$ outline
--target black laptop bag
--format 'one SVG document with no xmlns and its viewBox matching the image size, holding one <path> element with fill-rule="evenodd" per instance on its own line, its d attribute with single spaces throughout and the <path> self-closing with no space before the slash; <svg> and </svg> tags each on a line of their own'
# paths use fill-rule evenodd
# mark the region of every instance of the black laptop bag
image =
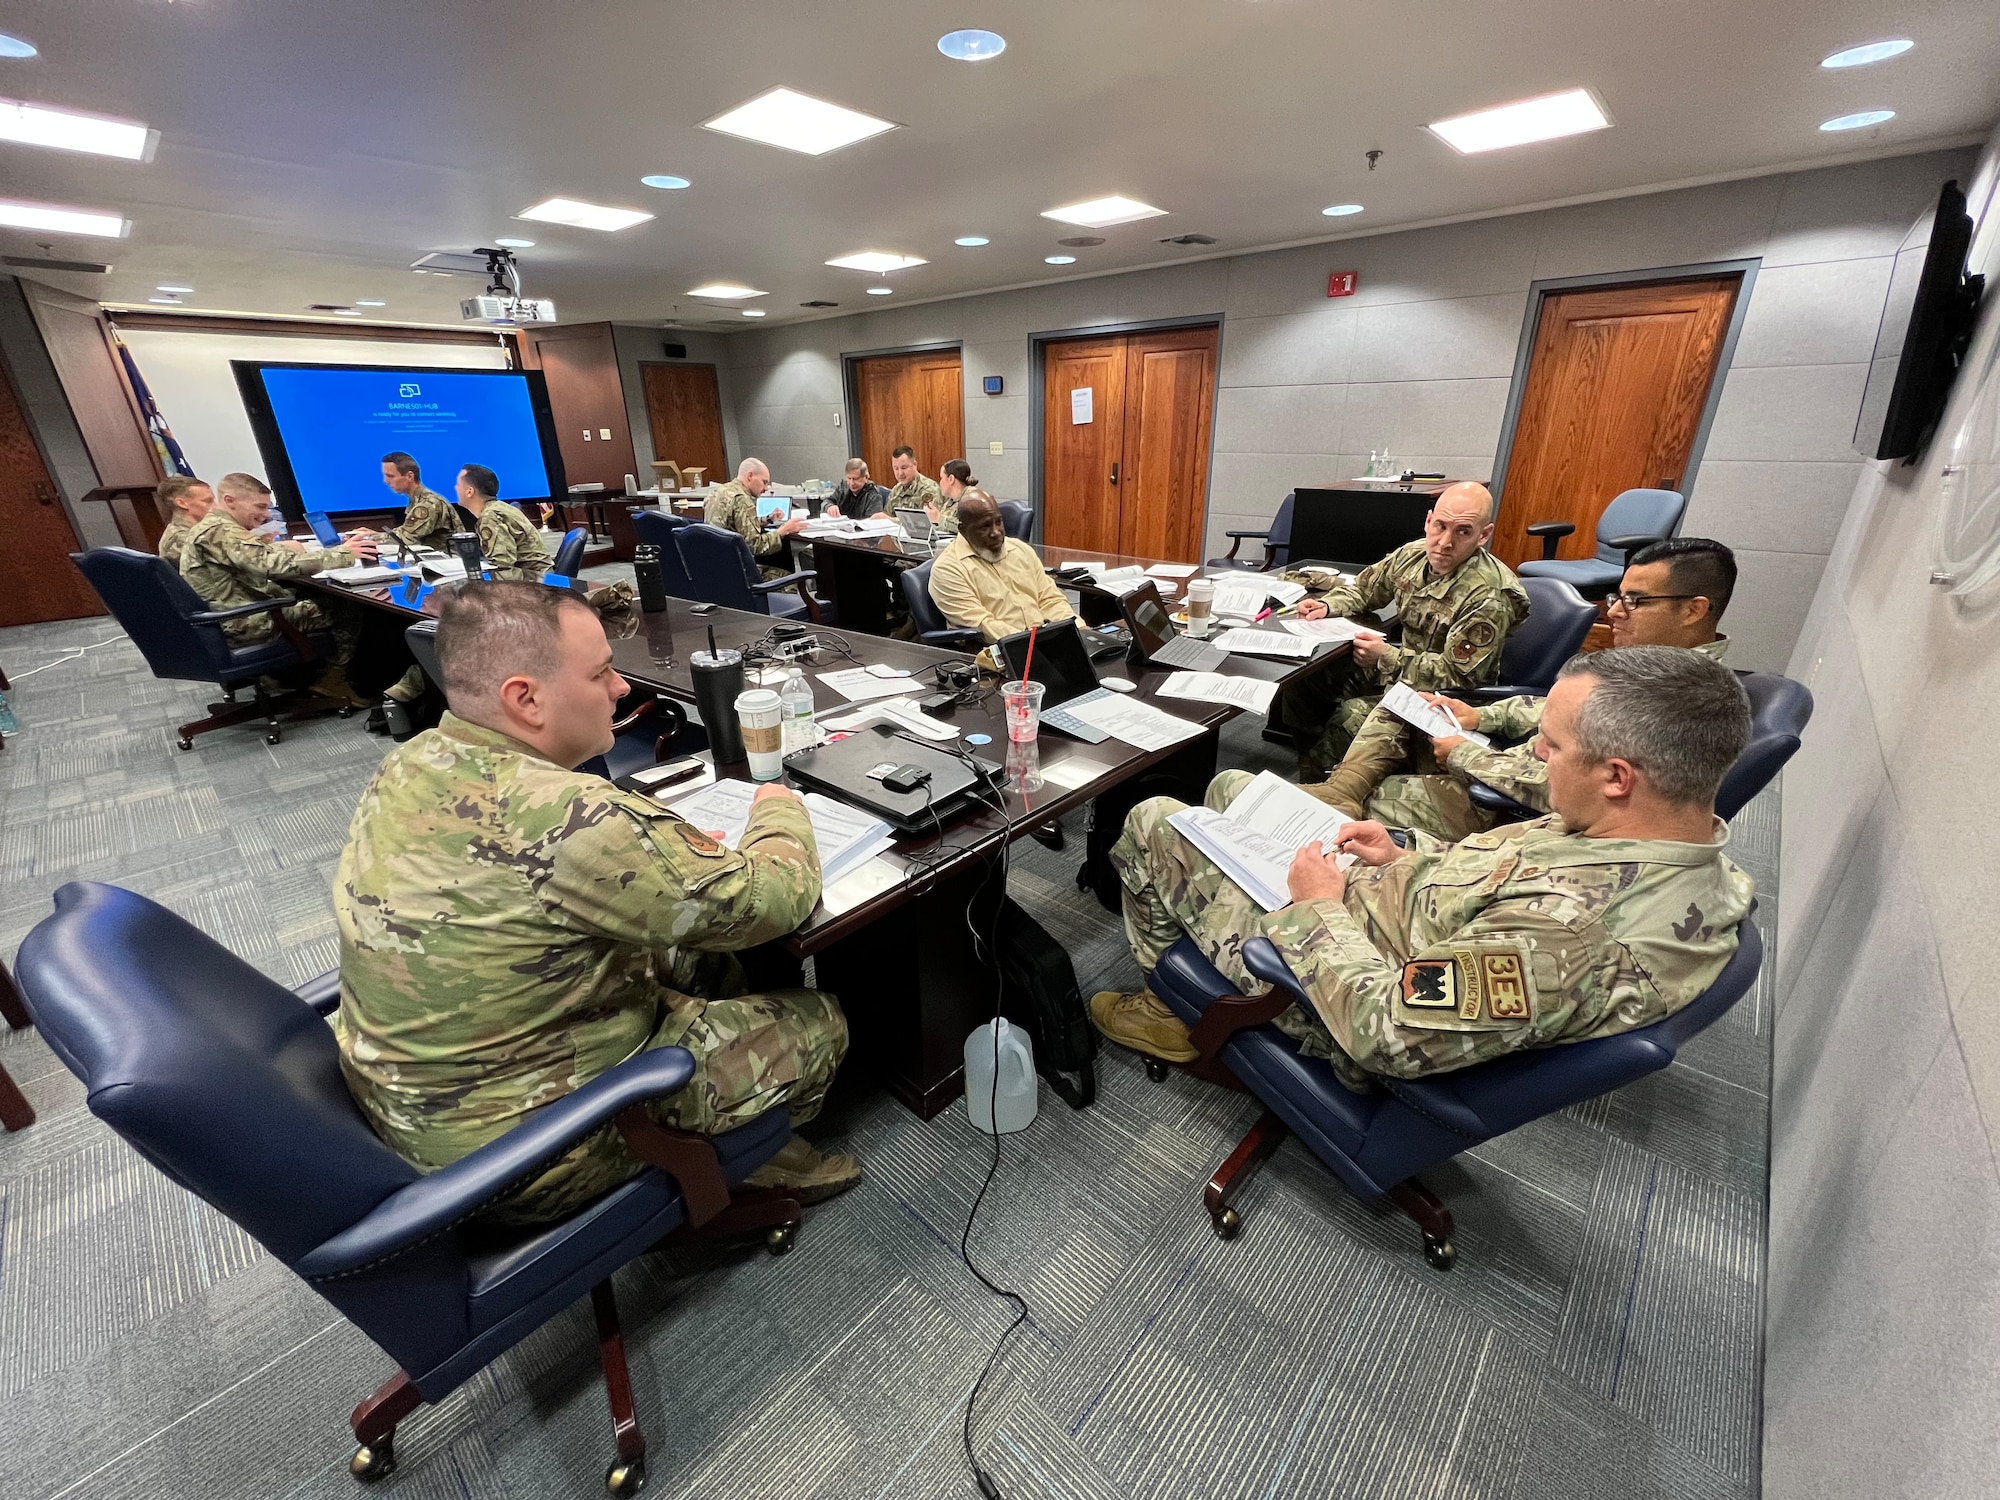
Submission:
<svg viewBox="0 0 2000 1500">
<path fill-rule="evenodd" d="M 1010 1022 L 1027 1030 L 1032 1040 L 1037 1071 L 1073 1109 L 1082 1109 L 1094 1102 L 1096 1034 L 1087 1016 L 1069 954 L 1037 920 L 1010 898 L 1003 898 L 997 924 L 997 957 L 1001 983 L 1001 1010 Z"/>
</svg>

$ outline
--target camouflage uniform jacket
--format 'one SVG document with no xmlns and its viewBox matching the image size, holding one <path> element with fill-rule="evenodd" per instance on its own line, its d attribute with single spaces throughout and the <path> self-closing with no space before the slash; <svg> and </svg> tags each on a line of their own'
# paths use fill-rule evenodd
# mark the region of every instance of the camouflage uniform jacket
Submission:
<svg viewBox="0 0 2000 1500">
<path fill-rule="evenodd" d="M 182 551 L 187 539 L 194 529 L 194 523 L 190 522 L 183 513 L 177 510 L 159 539 L 156 553 L 178 570 Z"/>
<path fill-rule="evenodd" d="M 311 576 L 327 568 L 352 565 L 357 559 L 346 547 L 304 553 L 246 531 L 219 504 L 191 531 L 182 546 L 180 565 L 182 576 L 211 609 L 221 609 L 258 600 L 292 596 L 282 581 Z M 230 642 L 240 645 L 268 639 L 277 629 L 266 613 L 224 622 L 222 627 Z"/>
<path fill-rule="evenodd" d="M 1390 646 L 1373 671 L 1382 687 L 1400 680 L 1417 690 L 1440 691 L 1489 683 L 1497 676 L 1502 643 L 1528 612 L 1527 595 L 1512 570 L 1482 548 L 1446 577 L 1432 576 L 1422 540 L 1407 544 L 1359 574 L 1354 584 L 1335 587 L 1323 598 L 1330 615 L 1340 616 L 1378 610 L 1394 602 L 1402 629 L 1402 643 Z"/>
<path fill-rule="evenodd" d="M 710 492 L 705 503 L 704 518 L 708 524 L 736 531 L 749 542 L 752 553 L 760 559 L 776 556 L 784 552 L 785 542 L 775 531 L 766 532 L 762 528 L 758 513 L 759 501 L 738 480 L 715 486 Z"/>
<path fill-rule="evenodd" d="M 1725 857 L 1728 828 L 1717 818 L 1714 844 L 1590 838 L 1570 834 L 1552 817 L 1479 834 L 1450 846 L 1420 835 L 1418 848 L 1384 866 L 1351 870 L 1344 899 L 1300 902 L 1265 916 L 1261 926 L 1302 982 L 1314 1010 L 1342 1051 L 1368 1072 L 1408 1078 L 1470 1066 L 1513 1051 L 1613 1034 L 1651 1024 L 1687 1005 L 1715 979 L 1736 947 L 1736 925 L 1752 904 L 1753 881 Z"/>
<path fill-rule="evenodd" d="M 408 497 L 402 523 L 392 533 L 409 546 L 448 551 L 450 535 L 459 528 L 458 516 L 452 504 L 443 496 L 419 484 L 416 490 Z"/>
<path fill-rule="evenodd" d="M 483 554 L 495 578 L 537 581 L 551 568 L 553 559 L 539 532 L 518 507 L 499 499 L 488 499 L 477 519 L 477 529 Z"/>
<path fill-rule="evenodd" d="M 348 1087 L 386 1144 L 427 1171 L 457 1159 L 646 1047 L 672 1045 L 700 1018 L 703 1003 L 687 994 L 700 955 L 742 950 L 791 931 L 812 911 L 821 889 L 816 848 L 804 806 L 791 798 L 760 801 L 735 852 L 721 846 L 670 811 L 594 776 L 564 770 L 510 737 L 446 714 L 440 725 L 392 751 L 359 801 L 338 869 L 333 897 L 341 941 L 341 997 L 337 1033 Z"/>
<path fill-rule="evenodd" d="M 1453 748 L 1446 769 L 1460 781 L 1481 783 L 1539 811 L 1549 811 L 1545 764 L 1533 749 L 1546 701 L 1545 697 L 1515 696 L 1481 707 L 1476 728 L 1480 733 L 1519 742 L 1503 748 L 1483 747 L 1468 740 Z M 1727 652 L 1728 637 L 1719 635 L 1716 640 L 1691 648 L 1720 662 Z"/>
<path fill-rule="evenodd" d="M 927 506 L 935 507 L 939 512 L 938 528 L 955 533 L 957 529 L 956 502 L 945 500 L 937 483 L 926 476 L 919 474 L 909 482 L 896 485 L 889 491 L 888 510 L 891 514 L 898 509 L 922 509 Z"/>
</svg>

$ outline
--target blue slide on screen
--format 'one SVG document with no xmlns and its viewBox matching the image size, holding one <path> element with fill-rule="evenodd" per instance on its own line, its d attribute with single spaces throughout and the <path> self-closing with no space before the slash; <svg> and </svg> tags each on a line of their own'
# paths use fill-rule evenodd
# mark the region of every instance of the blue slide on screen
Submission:
<svg viewBox="0 0 2000 1500">
<path fill-rule="evenodd" d="M 458 469 L 469 463 L 484 464 L 498 474 L 501 499 L 549 498 L 550 486 L 526 378 L 517 374 L 265 367 L 261 378 L 306 511 L 340 512 L 394 503 L 382 487 L 380 460 L 385 453 L 401 450 L 417 459 L 425 486 L 451 498 Z"/>
</svg>

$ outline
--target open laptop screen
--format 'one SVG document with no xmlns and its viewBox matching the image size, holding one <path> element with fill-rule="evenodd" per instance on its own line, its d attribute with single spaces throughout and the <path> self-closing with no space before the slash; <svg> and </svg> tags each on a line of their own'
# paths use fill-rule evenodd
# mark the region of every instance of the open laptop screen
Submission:
<svg viewBox="0 0 2000 1500">
<path fill-rule="evenodd" d="M 1148 582 L 1124 597 L 1121 606 L 1141 651 L 1150 657 L 1172 642 L 1180 633 L 1165 607 L 1155 584 Z"/>
<path fill-rule="evenodd" d="M 1095 670 L 1080 638 L 1074 619 L 1043 624 L 1037 632 L 1030 679 L 1045 685 L 1044 708 L 1050 708 L 1096 690 L 1099 685 Z M 1002 638 L 995 647 L 1012 675 L 1020 673 L 1027 657 L 1028 631 Z"/>
<path fill-rule="evenodd" d="M 317 511 L 308 513 L 306 518 L 313 533 L 325 548 L 334 548 L 342 545 L 342 537 L 326 512 Z"/>
<path fill-rule="evenodd" d="M 893 517 L 913 539 L 926 539 L 932 534 L 932 524 L 927 513 L 921 509 L 899 509 L 893 511 Z"/>
</svg>

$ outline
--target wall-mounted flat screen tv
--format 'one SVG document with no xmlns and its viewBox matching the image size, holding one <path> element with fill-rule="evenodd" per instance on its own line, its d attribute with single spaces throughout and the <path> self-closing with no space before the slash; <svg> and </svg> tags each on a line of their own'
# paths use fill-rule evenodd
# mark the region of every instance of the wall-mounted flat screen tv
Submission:
<svg viewBox="0 0 2000 1500">
<path fill-rule="evenodd" d="M 382 483 L 381 458 L 391 451 L 407 452 L 417 460 L 425 485 L 451 498 L 458 469 L 472 462 L 495 470 L 505 501 L 546 501 L 566 496 L 565 478 L 543 372 L 238 361 L 231 365 L 274 493 L 286 517 L 297 522 L 308 512 L 340 513 L 391 508 L 400 502 Z"/>
<path fill-rule="evenodd" d="M 1926 246 L 1914 246 L 1898 254 L 1855 434 L 1855 447 L 1876 458 L 1915 461 L 1942 415 L 1959 366 L 1969 344 L 1984 277 L 1967 274 L 1967 258 L 1974 227 L 1965 196 L 1954 179 L 1943 186 Z M 1921 270 L 1912 268 L 1921 249 Z"/>
</svg>

